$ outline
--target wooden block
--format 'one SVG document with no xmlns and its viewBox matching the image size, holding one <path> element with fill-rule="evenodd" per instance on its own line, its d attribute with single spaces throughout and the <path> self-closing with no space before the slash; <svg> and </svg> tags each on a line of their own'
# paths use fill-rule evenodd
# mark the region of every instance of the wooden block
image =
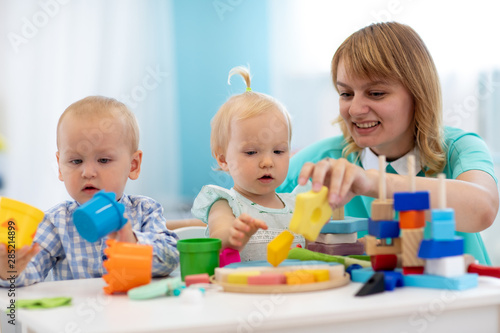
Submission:
<svg viewBox="0 0 500 333">
<path fill-rule="evenodd" d="M 270 242 L 268 243 L 267 250 L 267 259 L 269 263 L 275 267 L 277 267 L 282 261 L 286 259 L 291 246 L 293 242 L 294 236 L 293 234 L 286 230 L 284 230 Z"/>
<path fill-rule="evenodd" d="M 450 278 L 440 276 L 423 274 L 424 275 L 406 275 L 404 278 L 404 285 L 410 287 L 414 287 L 433 288 L 437 289 L 460 290 L 464 290 L 472 288 L 477 287 L 478 283 L 478 274 L 463 274 L 462 276 Z"/>
<path fill-rule="evenodd" d="M 462 237 L 456 236 L 454 240 L 435 240 L 431 239 L 429 240 L 423 240 L 421 243 L 418 255 L 420 258 L 429 259 L 439 258 L 443 257 L 461 255 L 464 253 L 464 241 Z"/>
<path fill-rule="evenodd" d="M 248 285 L 273 285 L 286 284 L 286 278 L 285 274 L 265 273 L 264 273 L 260 275 L 250 276 L 248 278 Z"/>
<path fill-rule="evenodd" d="M 186 287 L 190 286 L 191 284 L 202 283 L 210 283 L 210 279 L 208 273 L 205 273 L 201 274 L 185 275 L 185 283 Z"/>
<path fill-rule="evenodd" d="M 366 238 L 366 254 L 371 256 L 375 255 L 390 254 L 401 254 L 401 238 L 393 238 L 391 245 L 382 244 L 378 244 L 377 238 L 373 236 L 367 235 Z"/>
<path fill-rule="evenodd" d="M 403 279 L 403 275 L 401 272 L 391 271 L 384 271 L 384 280 L 385 290 L 388 291 L 392 291 L 397 287 L 403 287 L 404 284 Z"/>
<path fill-rule="evenodd" d="M 321 233 L 319 234 L 317 239 L 316 240 L 317 243 L 330 244 L 356 243 L 357 239 L 357 234 L 358 233 L 355 232 L 351 233 L 342 234 L 332 233 Z"/>
<path fill-rule="evenodd" d="M 258 271 L 236 271 L 233 273 L 228 274 L 227 278 L 227 282 L 229 283 L 240 284 L 248 284 L 248 277 L 251 276 L 259 275 L 262 273 Z"/>
<path fill-rule="evenodd" d="M 391 221 L 380 220 L 376 221 L 369 219 L 368 226 L 368 234 L 374 236 L 378 238 L 396 238 L 400 236 L 400 227 L 398 221 L 390 220 Z"/>
<path fill-rule="evenodd" d="M 447 277 L 457 277 L 465 274 L 466 271 L 465 266 L 465 261 L 463 255 L 459 255 L 457 256 L 453 256 L 434 259 L 427 259 L 425 263 L 425 274 L 437 275 Z"/>
<path fill-rule="evenodd" d="M 422 210 L 426 210 L 430 208 L 430 196 L 428 191 L 422 191 L 418 192 L 400 192 L 394 193 L 394 209 L 399 212 L 404 211 L 409 211 L 414 210 L 418 211 Z"/>
<path fill-rule="evenodd" d="M 413 275 L 424 274 L 425 268 L 424 266 L 413 266 L 409 267 L 403 267 L 403 273 L 404 275 L 408 275 L 412 274 Z"/>
<path fill-rule="evenodd" d="M 333 210 L 332 215 L 332 220 L 344 220 L 344 208 L 343 206 Z"/>
<path fill-rule="evenodd" d="M 449 278 L 439 276 L 422 274 L 408 274 L 403 276 L 403 285 L 406 287 L 417 287 L 441 289 L 456 290 L 463 290 L 472 288 L 478 285 L 478 274 L 465 274 L 459 277 Z M 364 283 L 370 279 L 375 273 L 371 268 L 364 268 L 353 270 L 351 276 L 353 282 Z"/>
<path fill-rule="evenodd" d="M 332 217 L 332 210 L 327 199 L 328 190 L 324 185 L 320 191 L 321 192 L 315 192 L 311 191 L 303 193 L 297 194 L 295 209 L 291 220 L 289 226 L 290 231 L 303 235 L 308 241 L 315 241 L 323 226 Z"/>
<path fill-rule="evenodd" d="M 382 270 L 387 271 L 391 271 L 395 269 L 397 265 L 397 261 L 398 261 L 397 255 L 393 254 L 388 254 L 390 255 L 376 255 L 371 257 L 371 261 L 372 267 L 374 271 L 380 271 Z"/>
<path fill-rule="evenodd" d="M 289 272 L 285 272 L 285 273 L 287 280 L 287 284 L 290 285 L 313 283 L 315 282 L 315 278 L 313 274 L 305 270 L 295 270 L 297 271 Z"/>
<path fill-rule="evenodd" d="M 388 221 L 389 220 L 393 220 L 395 215 L 394 212 L 393 200 L 391 199 L 382 200 L 378 199 L 376 199 L 372 202 L 371 207 L 371 218 L 373 221 L 384 220 Z"/>
<path fill-rule="evenodd" d="M 415 229 L 424 228 L 425 226 L 425 212 L 424 210 L 416 211 L 418 210 L 414 210 L 410 211 L 403 211 L 399 212 L 400 229 Z"/>
<path fill-rule="evenodd" d="M 320 282 L 329 281 L 330 279 L 330 271 L 326 269 L 316 269 L 312 270 L 306 269 L 303 271 L 313 274 L 314 278 L 315 278 L 315 282 Z"/>
<path fill-rule="evenodd" d="M 359 241 L 354 242 L 356 243 L 331 244 L 326 244 L 315 242 L 311 242 L 306 245 L 308 250 L 325 254 L 332 255 L 344 256 L 349 255 L 359 255 L 365 253 L 365 247 L 363 243 Z"/>
<path fill-rule="evenodd" d="M 402 263 L 403 267 L 424 266 L 425 262 L 424 260 L 418 257 L 418 252 L 423 239 L 424 231 L 423 227 L 418 229 L 401 229 L 402 247 Z"/>
<path fill-rule="evenodd" d="M 320 233 L 337 233 L 341 234 L 352 233 L 360 231 L 364 231 L 368 230 L 368 219 L 364 218 L 358 218 L 346 216 L 344 220 L 340 220 L 336 221 L 332 220 L 325 224 L 322 228 Z"/>
</svg>

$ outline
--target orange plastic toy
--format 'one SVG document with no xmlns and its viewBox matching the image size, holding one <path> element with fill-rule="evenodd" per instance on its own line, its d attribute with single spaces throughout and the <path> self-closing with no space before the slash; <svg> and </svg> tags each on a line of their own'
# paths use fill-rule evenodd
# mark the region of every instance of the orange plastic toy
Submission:
<svg viewBox="0 0 500 333">
<path fill-rule="evenodd" d="M 44 212 L 36 208 L 25 203 L 4 197 L 0 197 L 0 243 L 15 246 L 16 250 L 27 245 L 31 245 L 38 226 L 44 217 Z"/>
<path fill-rule="evenodd" d="M 108 258 L 102 265 L 109 272 L 102 277 L 108 285 L 103 288 L 106 294 L 110 294 L 120 292 L 126 292 L 131 289 L 140 286 L 150 283 L 152 276 L 152 262 L 153 250 L 152 246 L 148 245 L 135 244 L 122 242 L 118 242 L 113 239 L 108 239 L 105 243 L 109 246 L 103 251 Z"/>
</svg>

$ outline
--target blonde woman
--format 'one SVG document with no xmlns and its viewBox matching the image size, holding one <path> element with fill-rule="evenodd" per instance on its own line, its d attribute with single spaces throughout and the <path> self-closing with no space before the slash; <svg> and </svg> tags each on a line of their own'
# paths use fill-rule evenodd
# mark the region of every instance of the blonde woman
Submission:
<svg viewBox="0 0 500 333">
<path fill-rule="evenodd" d="M 298 184 L 303 185 L 311 178 L 313 189 L 317 191 L 324 184 L 329 187 L 329 201 L 332 207 L 345 206 L 346 214 L 350 216 L 369 217 L 372 199 L 378 197 L 378 155 L 385 155 L 387 159 L 387 195 L 390 199 L 395 192 L 408 191 L 408 180 L 404 176 L 408 174 L 407 159 L 409 155 L 416 155 L 416 189 L 430 191 L 431 207 L 438 208 L 438 182 L 436 175 L 443 172 L 446 176 L 447 205 L 455 210 L 457 234 L 465 238 L 465 252 L 473 255 L 480 263 L 489 264 L 489 259 L 481 239 L 479 232 L 489 227 L 495 219 L 499 204 L 497 182 L 491 157 L 484 142 L 475 134 L 442 125 L 441 93 L 438 75 L 432 58 L 424 43 L 415 31 L 406 25 L 392 22 L 374 24 L 359 30 L 346 39 L 333 56 L 332 63 L 332 79 L 339 96 L 340 115 L 337 121 L 341 127 L 343 135 L 322 140 L 300 151 L 292 159 L 288 176 L 278 191 L 289 192 Z"/>
</svg>

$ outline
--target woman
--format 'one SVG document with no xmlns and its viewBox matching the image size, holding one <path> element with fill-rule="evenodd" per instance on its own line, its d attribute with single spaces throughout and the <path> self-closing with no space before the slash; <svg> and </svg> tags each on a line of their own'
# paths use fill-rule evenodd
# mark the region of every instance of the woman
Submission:
<svg viewBox="0 0 500 333">
<path fill-rule="evenodd" d="M 436 175 L 443 172 L 446 176 L 447 205 L 455 210 L 457 234 L 465 238 L 465 252 L 473 255 L 481 264 L 490 263 L 479 232 L 489 227 L 495 219 L 499 206 L 496 178 L 491 157 L 485 144 L 476 134 L 465 132 L 459 129 L 442 126 L 442 109 L 440 84 L 433 60 L 425 45 L 416 32 L 408 26 L 394 22 L 373 24 L 354 33 L 338 48 L 332 60 L 332 77 L 334 85 L 339 94 L 340 115 L 337 121 L 341 127 L 343 135 L 322 140 L 300 151 L 292 158 L 287 178 L 278 191 L 289 192 L 297 185 L 305 185 L 311 178 L 313 191 L 319 191 L 322 185 L 329 187 L 329 202 L 333 208 L 344 205 L 347 216 L 369 217 L 371 201 L 378 196 L 378 155 L 385 155 L 389 164 L 387 168 L 387 195 L 390 199 L 394 193 L 408 191 L 407 166 L 408 155 L 415 155 L 417 163 L 416 191 L 430 191 L 432 209 L 438 207 L 438 182 Z"/>
</svg>

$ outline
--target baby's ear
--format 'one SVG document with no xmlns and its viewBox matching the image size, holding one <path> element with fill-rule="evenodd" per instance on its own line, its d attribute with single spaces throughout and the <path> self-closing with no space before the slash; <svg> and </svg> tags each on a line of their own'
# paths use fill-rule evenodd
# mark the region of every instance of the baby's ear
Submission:
<svg viewBox="0 0 500 333">
<path fill-rule="evenodd" d="M 225 157 L 225 155 L 216 153 L 216 159 L 219 166 L 222 170 L 227 172 L 229 171 L 227 163 Z"/>
<path fill-rule="evenodd" d="M 134 153 L 133 152 L 131 163 L 129 175 L 130 180 L 136 180 L 139 176 L 141 168 L 142 159 L 143 153 L 141 150 L 139 150 Z"/>
<path fill-rule="evenodd" d="M 56 156 L 58 167 L 58 177 L 60 181 L 64 181 L 62 175 L 59 160 L 60 160 L 59 151 L 56 152 Z"/>
</svg>

